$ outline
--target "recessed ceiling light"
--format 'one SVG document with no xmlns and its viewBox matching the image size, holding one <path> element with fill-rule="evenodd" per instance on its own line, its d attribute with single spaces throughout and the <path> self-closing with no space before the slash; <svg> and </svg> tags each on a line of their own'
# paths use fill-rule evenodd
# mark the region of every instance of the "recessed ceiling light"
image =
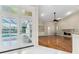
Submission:
<svg viewBox="0 0 79 59">
<path fill-rule="evenodd" d="M 41 13 L 41 16 L 44 16 L 44 13 Z"/>
<path fill-rule="evenodd" d="M 72 11 L 70 11 L 66 13 L 66 16 L 70 15 L 71 13 L 72 15 Z"/>
</svg>

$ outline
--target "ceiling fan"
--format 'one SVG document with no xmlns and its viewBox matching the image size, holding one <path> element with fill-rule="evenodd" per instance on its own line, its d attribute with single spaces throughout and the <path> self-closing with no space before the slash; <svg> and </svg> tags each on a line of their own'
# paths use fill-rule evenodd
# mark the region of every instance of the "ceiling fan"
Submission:
<svg viewBox="0 0 79 59">
<path fill-rule="evenodd" d="M 58 24 L 57 26 L 58 22 L 62 19 L 57 19 L 56 16 L 56 12 L 52 13 L 54 14 L 54 19 L 53 20 L 55 29 L 54 27 L 54 34 L 56 37 L 57 33 L 58 28 L 57 30 L 57 28 Z M 48 21 L 51 22 L 53 21 Z"/>
<path fill-rule="evenodd" d="M 57 19 L 59 18 L 56 18 L 56 12 L 53 13 L 54 17 L 53 22 L 57 22 L 56 23 L 60 21 L 61 19 L 62 18 Z M 51 22 L 50 20 L 49 22 Z"/>
</svg>

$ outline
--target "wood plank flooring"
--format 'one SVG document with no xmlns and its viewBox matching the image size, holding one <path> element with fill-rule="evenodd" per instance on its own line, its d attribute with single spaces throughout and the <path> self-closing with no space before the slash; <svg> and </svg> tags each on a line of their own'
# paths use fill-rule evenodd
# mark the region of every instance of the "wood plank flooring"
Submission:
<svg viewBox="0 0 79 59">
<path fill-rule="evenodd" d="M 65 37 L 61 36 L 55 36 L 51 35 L 53 36 L 40 36 L 39 39 L 39 45 L 45 46 L 51 48 L 53 48 L 61 50 L 68 52 L 70 52 L 71 54 L 72 50 L 72 38 Z"/>
</svg>

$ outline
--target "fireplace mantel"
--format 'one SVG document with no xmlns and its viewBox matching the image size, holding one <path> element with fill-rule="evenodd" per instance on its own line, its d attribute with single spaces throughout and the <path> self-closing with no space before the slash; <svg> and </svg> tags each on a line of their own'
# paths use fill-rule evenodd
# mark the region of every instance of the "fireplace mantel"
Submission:
<svg viewBox="0 0 79 59">
<path fill-rule="evenodd" d="M 71 34 L 74 33 L 74 29 L 62 29 L 63 35 L 63 36 L 67 37 L 71 37 Z"/>
</svg>

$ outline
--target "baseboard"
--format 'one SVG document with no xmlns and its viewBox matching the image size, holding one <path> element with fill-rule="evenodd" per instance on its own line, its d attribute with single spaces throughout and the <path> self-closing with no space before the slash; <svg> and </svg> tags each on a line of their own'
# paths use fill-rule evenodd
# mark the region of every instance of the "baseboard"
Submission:
<svg viewBox="0 0 79 59">
<path fill-rule="evenodd" d="M 18 48 L 5 51 L 0 52 L 0 54 L 3 53 L 5 53 L 13 51 L 22 49 L 32 47 L 34 47 L 34 45 L 31 45 L 27 46 Z"/>
</svg>

